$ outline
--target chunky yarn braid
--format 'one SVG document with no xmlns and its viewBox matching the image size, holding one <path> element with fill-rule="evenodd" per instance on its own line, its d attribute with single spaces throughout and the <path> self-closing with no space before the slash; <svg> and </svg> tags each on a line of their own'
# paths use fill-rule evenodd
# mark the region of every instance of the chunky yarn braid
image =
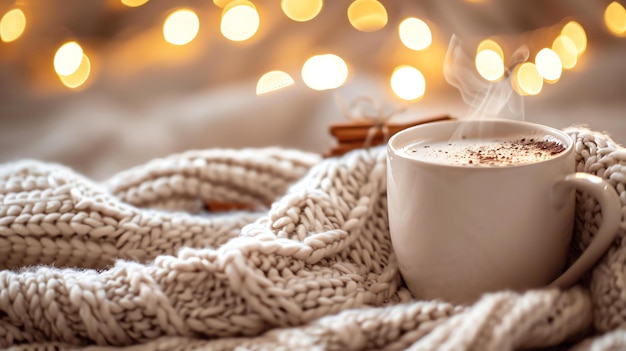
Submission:
<svg viewBox="0 0 626 351">
<path fill-rule="evenodd" d="M 591 274 L 590 282 L 564 291 L 541 289 L 519 293 L 504 291 L 485 295 L 472 306 L 454 306 L 442 301 L 414 301 L 399 276 L 387 228 L 385 150 L 381 148 L 355 150 L 341 157 L 322 160 L 318 155 L 276 148 L 261 149 L 193 151 L 153 161 L 121 173 L 100 185 L 62 166 L 32 161 L 22 161 L 0 165 L 0 306 L 0 347 L 24 350 L 106 349 L 112 347 L 148 350 L 240 349 L 261 350 L 327 349 L 332 350 L 429 350 L 436 349 L 499 350 L 574 345 L 582 350 L 615 347 L 623 333 L 612 331 L 625 326 L 626 304 L 626 252 L 621 240 L 626 231 L 626 218 L 615 244 Z M 594 173 L 610 181 L 620 194 L 626 215 L 626 153 L 606 135 L 577 127 L 566 131 L 576 138 L 577 170 Z M 577 214 L 573 248 L 584 249 L 594 235 L 600 213 L 595 200 L 582 193 L 577 195 Z M 213 214 L 200 211 L 205 201 L 235 202 L 256 206 L 256 210 Z"/>
</svg>

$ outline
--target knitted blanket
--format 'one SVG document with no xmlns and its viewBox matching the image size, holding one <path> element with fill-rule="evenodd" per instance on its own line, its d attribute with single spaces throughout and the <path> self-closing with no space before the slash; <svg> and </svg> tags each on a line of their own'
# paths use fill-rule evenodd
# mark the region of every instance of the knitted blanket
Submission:
<svg viewBox="0 0 626 351">
<path fill-rule="evenodd" d="M 156 160 L 121 173 L 104 183 L 96 183 L 61 165 L 26 160 L 0 165 L 0 347 L 18 350 L 118 349 L 147 350 L 434 350 L 502 350 L 538 348 L 589 350 L 626 349 L 626 304 L 626 218 L 612 247 L 585 280 L 568 290 L 539 289 L 523 292 L 502 291 L 486 294 L 471 306 L 455 306 L 445 302 L 414 300 L 403 285 L 392 251 L 387 224 L 385 148 L 359 149 L 337 158 L 322 159 L 318 155 L 279 148 L 193 151 Z M 618 190 L 626 217 L 626 153 L 607 136 L 578 126 L 565 130 L 576 139 L 577 170 L 595 174 L 608 180 Z M 578 192 L 572 257 L 589 245 L 601 215 L 594 198 Z M 258 210 L 207 213 L 200 210 L 205 201 L 235 202 L 257 206 Z"/>
</svg>

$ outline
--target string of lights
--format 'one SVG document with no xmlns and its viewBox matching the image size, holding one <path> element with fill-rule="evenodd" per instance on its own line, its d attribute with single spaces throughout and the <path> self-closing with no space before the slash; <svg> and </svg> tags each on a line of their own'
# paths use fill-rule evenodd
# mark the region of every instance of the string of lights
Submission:
<svg viewBox="0 0 626 351">
<path fill-rule="evenodd" d="M 487 38 L 478 44 L 475 51 L 475 69 L 482 78 L 490 82 L 498 82 L 509 75 L 515 91 L 521 95 L 537 95 L 542 91 L 544 84 L 553 84 L 559 81 L 563 72 L 574 68 L 587 47 L 586 31 L 580 23 L 572 20 L 564 24 L 548 45 L 539 49 L 525 61 L 507 69 L 505 50 L 497 38 Z M 221 9 L 220 31 L 223 36 L 233 42 L 245 43 L 256 35 L 261 25 L 261 17 L 254 3 L 248 0 L 213 0 L 214 4 Z M 313 55 L 302 64 L 301 75 L 303 83 L 312 90 L 326 90 L 335 89 L 343 85 L 349 77 L 349 64 L 341 57 L 334 53 Z M 60 45 L 54 55 L 52 68 L 63 85 L 71 89 L 82 87 L 90 78 L 93 64 L 88 54 L 77 40 L 70 40 Z M 183 46 L 193 42 L 200 30 L 200 20 L 193 8 L 177 8 L 167 15 L 162 24 L 162 39 L 173 46 Z M 390 24 L 384 3 L 377 0 L 351 0 L 347 10 L 347 19 L 354 28 L 363 32 L 375 32 Z M 394 69 L 389 79 L 390 88 L 398 98 L 408 101 L 417 101 L 423 97 L 426 91 L 427 80 L 417 67 L 402 63 Z M 432 23 L 416 17 L 405 17 L 397 26 L 397 35 L 406 49 L 414 51 L 426 51 L 433 42 Z M 5 46 L 17 41 L 29 28 L 29 19 L 17 1 L 0 19 L 0 39 Z M 284 15 L 296 22 L 305 22 L 314 19 L 323 9 L 323 0 L 281 0 L 280 7 Z M 294 85 L 296 81 L 289 73 L 281 70 L 274 70 L 261 74 L 256 87 L 257 94 L 264 94 Z M 626 37 L 626 9 L 615 0 L 606 7 L 603 20 L 607 31 L 616 37 Z M 118 0 L 129 8 L 144 6 L 150 0 Z"/>
</svg>

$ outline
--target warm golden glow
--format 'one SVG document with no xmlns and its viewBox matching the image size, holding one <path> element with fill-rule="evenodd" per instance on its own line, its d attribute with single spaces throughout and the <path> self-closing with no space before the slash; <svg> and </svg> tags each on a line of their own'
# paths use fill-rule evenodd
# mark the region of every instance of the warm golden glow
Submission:
<svg viewBox="0 0 626 351">
<path fill-rule="evenodd" d="M 258 80 L 256 90 L 256 94 L 258 95 L 278 90 L 294 84 L 294 80 L 290 75 L 285 72 L 281 71 L 271 71 L 266 73 Z"/>
<path fill-rule="evenodd" d="M 20 37 L 23 33 L 25 29 L 26 25 L 26 18 L 24 12 L 20 9 L 12 9 L 5 14 L 0 21 L 0 39 L 4 42 L 10 42 L 14 41 Z"/>
<path fill-rule="evenodd" d="M 423 50 L 430 46 L 432 42 L 432 34 L 428 25 L 420 19 L 411 17 L 402 21 L 399 26 L 399 36 L 401 41 L 407 48 L 418 51 Z"/>
<path fill-rule="evenodd" d="M 148 0 L 121 0 L 121 3 L 129 7 L 138 7 L 148 2 Z"/>
<path fill-rule="evenodd" d="M 317 55 L 310 58 L 305 62 L 302 68 L 302 77 L 305 84 L 310 88 L 316 90 L 325 90 L 337 88 L 344 84 L 347 79 L 348 73 L 348 69 L 347 65 L 343 59 L 333 54 L 327 54 L 323 55 Z"/>
<path fill-rule="evenodd" d="M 562 35 L 570 38 L 574 44 L 579 57 L 586 50 L 587 44 L 587 38 L 586 33 L 584 29 L 578 22 L 574 21 L 569 21 L 563 28 L 561 34 Z"/>
<path fill-rule="evenodd" d="M 486 39 L 482 41 L 481 41 L 478 46 L 476 52 L 478 53 L 485 50 L 490 50 L 496 52 L 500 57 L 503 62 L 504 58 L 504 55 L 503 50 L 499 44 L 493 40 L 491 39 Z"/>
<path fill-rule="evenodd" d="M 387 24 L 388 16 L 385 8 L 379 1 L 373 0 L 356 0 L 348 7 L 348 17 L 349 21 L 353 27 L 361 31 L 370 32 L 378 30 L 382 28 Z"/>
<path fill-rule="evenodd" d="M 177 10 L 171 13 L 166 19 L 163 26 L 163 35 L 166 41 L 175 45 L 185 45 L 192 41 L 196 36 L 199 30 L 199 20 L 197 15 L 192 10 L 186 9 L 180 9 L 182 10 Z"/>
<path fill-rule="evenodd" d="M 560 59 L 557 53 L 551 49 L 545 48 L 538 52 L 535 58 L 535 64 L 539 74 L 543 77 L 546 82 L 551 83 L 557 82 L 561 76 L 562 72 L 562 64 Z"/>
<path fill-rule="evenodd" d="M 494 82 L 499 80 L 503 77 L 504 73 L 504 63 L 502 59 L 498 53 L 492 50 L 489 49 L 481 51 L 476 54 L 475 64 L 478 72 L 483 78 L 489 81 Z"/>
<path fill-rule="evenodd" d="M 537 69 L 536 65 L 530 62 L 524 62 L 516 67 L 513 74 L 513 82 L 516 91 L 524 95 L 536 95 L 540 93 L 543 87 L 543 78 L 539 73 Z"/>
<path fill-rule="evenodd" d="M 221 33 L 228 39 L 234 41 L 244 41 L 252 37 L 258 30 L 260 23 L 260 18 L 255 6 L 250 1 L 244 0 L 234 0 L 226 5 L 222 13 L 221 24 Z"/>
<path fill-rule="evenodd" d="M 411 66 L 403 65 L 397 67 L 392 74 L 390 82 L 391 88 L 395 95 L 404 100 L 411 101 L 421 99 L 424 95 L 426 88 L 426 83 L 424 75 L 417 69 Z"/>
<path fill-rule="evenodd" d="M 230 2 L 234 0 L 232 0 L 213 0 L 214 4 L 221 8 L 223 8 Z"/>
<path fill-rule="evenodd" d="M 606 26 L 611 33 L 617 36 L 621 37 L 626 36 L 626 9 L 618 2 L 614 1 L 607 6 L 604 13 L 604 21 Z"/>
<path fill-rule="evenodd" d="M 75 41 L 71 41 L 64 44 L 58 49 L 55 55 L 54 60 L 54 64 L 55 72 L 60 75 L 66 76 L 70 75 L 76 71 L 79 67 L 83 59 L 83 50 L 79 44 Z"/>
<path fill-rule="evenodd" d="M 82 60 L 77 70 L 69 75 L 58 75 L 62 83 L 66 86 L 73 89 L 77 88 L 83 85 L 87 80 L 91 72 L 91 64 L 89 58 L 83 54 Z"/>
<path fill-rule="evenodd" d="M 301 22 L 308 21 L 316 17 L 320 12 L 323 6 L 323 0 L 281 0 L 281 8 L 284 14 L 289 18 L 295 21 Z"/>
<path fill-rule="evenodd" d="M 572 69 L 577 64 L 578 54 L 574 43 L 568 36 L 559 35 L 554 41 L 552 45 L 552 50 L 556 52 L 560 59 L 563 69 Z"/>
</svg>

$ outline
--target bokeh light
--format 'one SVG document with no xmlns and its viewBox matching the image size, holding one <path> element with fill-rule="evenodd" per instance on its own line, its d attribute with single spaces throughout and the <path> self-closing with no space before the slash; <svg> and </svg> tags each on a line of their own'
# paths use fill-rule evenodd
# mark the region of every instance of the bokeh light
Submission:
<svg viewBox="0 0 626 351">
<path fill-rule="evenodd" d="M 288 73 L 281 71 L 275 70 L 266 73 L 258 80 L 256 88 L 256 94 L 258 95 L 267 93 L 281 89 L 294 84 L 294 80 Z"/>
<path fill-rule="evenodd" d="M 607 6 L 604 13 L 604 21 L 606 26 L 611 33 L 616 36 L 621 37 L 626 36 L 626 9 L 618 2 L 614 1 Z"/>
<path fill-rule="evenodd" d="M 382 28 L 387 24 L 388 18 L 387 12 L 384 6 L 378 0 L 354 0 L 349 7 L 347 12 L 349 21 L 353 27 L 361 31 L 368 32 L 376 31 Z"/>
<path fill-rule="evenodd" d="M 478 53 L 485 50 L 491 50 L 497 53 L 503 61 L 504 59 L 504 54 L 503 50 L 499 44 L 495 41 L 491 39 L 485 39 L 478 44 L 476 52 Z"/>
<path fill-rule="evenodd" d="M 551 49 L 545 48 L 540 50 L 537 54 L 535 58 L 535 64 L 539 74 L 543 77 L 546 82 L 551 83 L 557 82 L 561 76 L 562 72 L 562 64 L 560 59 L 557 53 Z"/>
<path fill-rule="evenodd" d="M 0 39 L 4 42 L 11 42 L 17 40 L 23 33 L 25 29 L 26 25 L 26 18 L 24 12 L 20 9 L 12 9 L 5 14 L 0 21 Z"/>
<path fill-rule="evenodd" d="M 347 65 L 343 59 L 333 54 L 325 54 L 323 55 L 316 55 L 309 58 L 304 64 L 302 68 L 302 77 L 305 84 L 310 88 L 316 90 L 325 90 L 337 88 L 344 84 L 348 76 L 348 69 Z"/>
<path fill-rule="evenodd" d="M 192 41 L 198 33 L 199 29 L 199 20 L 197 15 L 192 10 L 186 9 L 182 9 L 172 12 L 166 19 L 163 26 L 163 34 L 166 41 L 175 45 L 185 45 Z"/>
<path fill-rule="evenodd" d="M 403 65 L 396 67 L 391 76 L 390 82 L 391 88 L 395 95 L 404 100 L 411 101 L 420 99 L 424 96 L 426 88 L 426 83 L 424 75 L 416 68 L 408 65 Z"/>
<path fill-rule="evenodd" d="M 213 0 L 214 4 L 218 6 L 219 8 L 223 8 L 230 2 L 234 0 Z"/>
<path fill-rule="evenodd" d="M 323 6 L 323 0 L 281 0 L 281 8 L 284 14 L 289 18 L 295 21 L 302 22 L 308 21 L 316 17 L 320 12 Z"/>
<path fill-rule="evenodd" d="M 54 67 L 55 71 L 58 75 L 67 76 L 77 71 L 83 59 L 83 49 L 78 43 L 74 41 L 69 41 L 71 42 L 64 43 L 57 51 L 54 57 Z"/>
<path fill-rule="evenodd" d="M 559 35 L 553 42 L 552 46 L 552 50 L 559 56 L 563 69 L 570 69 L 574 68 L 577 62 L 578 58 L 578 54 L 574 43 L 568 36 Z"/>
<path fill-rule="evenodd" d="M 543 87 L 543 77 L 539 73 L 535 64 L 529 62 L 525 62 L 516 66 L 516 67 L 513 73 L 512 83 L 516 91 L 522 95 L 536 95 L 540 93 Z"/>
<path fill-rule="evenodd" d="M 432 34 L 430 28 L 423 20 L 414 17 L 410 17 L 403 20 L 399 25 L 399 36 L 401 41 L 407 48 L 418 51 L 423 50 L 430 46 L 432 42 Z"/>
<path fill-rule="evenodd" d="M 69 75 L 58 75 L 62 83 L 67 87 L 73 89 L 77 88 L 81 86 L 86 82 L 90 75 L 91 71 L 91 63 L 87 55 L 83 54 L 81 62 L 77 70 Z"/>
<path fill-rule="evenodd" d="M 587 45 L 587 38 L 586 33 L 584 29 L 578 22 L 574 21 L 570 21 L 564 26 L 560 34 L 571 39 L 575 46 L 578 56 L 582 55 L 586 49 Z"/>
<path fill-rule="evenodd" d="M 480 51 L 476 53 L 475 65 L 478 72 L 483 78 L 489 81 L 494 82 L 498 81 L 503 77 L 505 69 L 504 68 L 504 63 L 500 55 L 496 52 L 490 49 Z"/>
<path fill-rule="evenodd" d="M 121 3 L 129 7 L 138 7 L 143 5 L 149 1 L 150 0 L 121 0 Z"/>
<path fill-rule="evenodd" d="M 250 1 L 244 0 L 235 0 L 228 3 L 223 9 L 221 21 L 221 32 L 223 36 L 232 41 L 244 41 L 250 39 L 258 30 L 260 23 L 260 18 L 257 9 Z"/>
</svg>

